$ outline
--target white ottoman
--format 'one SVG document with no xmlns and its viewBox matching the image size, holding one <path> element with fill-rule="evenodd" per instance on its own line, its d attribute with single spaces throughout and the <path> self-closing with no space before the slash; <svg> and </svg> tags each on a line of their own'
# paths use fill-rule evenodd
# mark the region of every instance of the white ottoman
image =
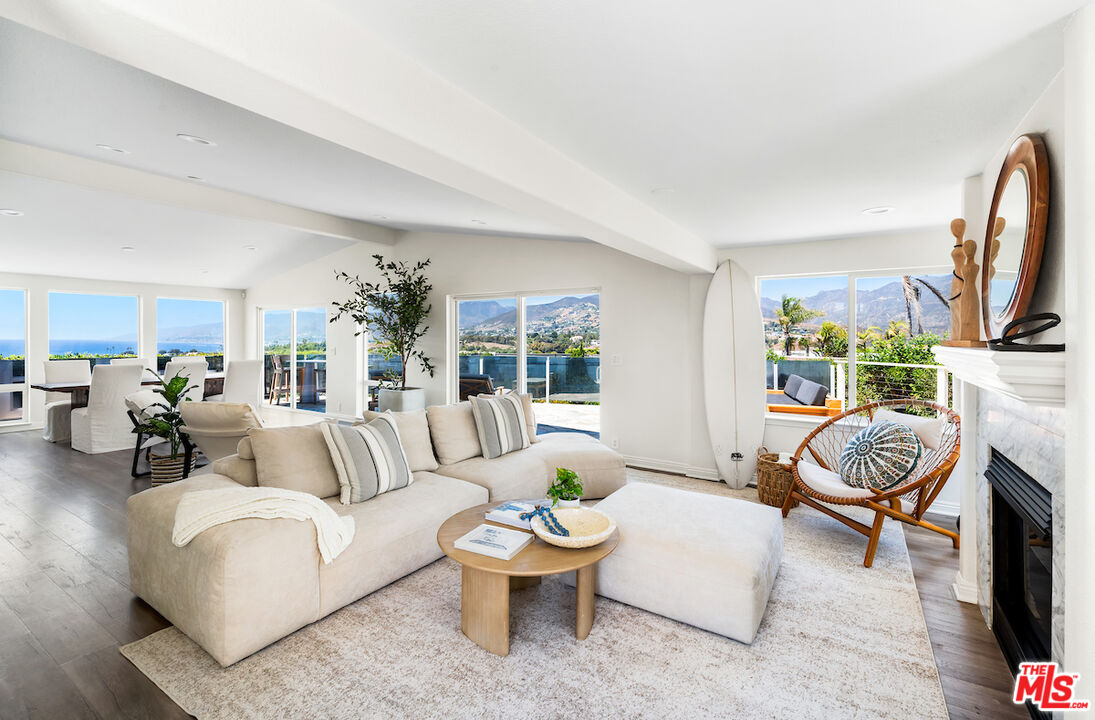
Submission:
<svg viewBox="0 0 1095 720">
<path fill-rule="evenodd" d="M 782 517 L 779 509 L 756 503 L 638 482 L 629 483 L 595 506 L 616 520 L 621 535 L 617 549 L 597 564 L 596 589 L 597 594 L 746 643 L 752 643 L 765 611 L 768 598 L 780 566 L 783 547 Z"/>
</svg>

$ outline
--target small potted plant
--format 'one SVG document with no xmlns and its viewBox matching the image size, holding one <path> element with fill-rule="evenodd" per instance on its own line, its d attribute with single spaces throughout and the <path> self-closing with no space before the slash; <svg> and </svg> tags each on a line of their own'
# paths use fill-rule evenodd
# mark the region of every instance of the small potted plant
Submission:
<svg viewBox="0 0 1095 720">
<path fill-rule="evenodd" d="M 553 501 L 553 506 L 566 507 L 579 507 L 583 488 L 579 475 L 572 470 L 565 468 L 557 468 L 555 481 L 548 489 L 547 494 Z"/>
<path fill-rule="evenodd" d="M 329 321 L 333 322 L 346 315 L 361 328 L 354 334 L 371 333 L 372 348 L 386 359 L 400 358 L 400 373 L 393 382 L 382 382 L 379 392 L 379 410 L 403 411 L 425 408 L 425 389 L 407 386 L 407 371 L 411 360 L 417 361 L 431 378 L 436 372 L 431 360 L 417 345 L 429 330 L 426 321 L 432 308 L 429 298 L 432 286 L 422 272 L 430 263 L 429 259 L 410 264 L 400 261 L 385 261 L 382 255 L 373 255 L 381 280 L 370 283 L 345 272 L 336 272 L 336 278 L 347 282 L 354 290 L 354 295 L 344 302 L 332 302 L 335 311 Z"/>
<path fill-rule="evenodd" d="M 180 372 L 166 382 L 160 375 L 155 376 L 160 386 L 153 391 L 162 397 L 162 401 L 151 404 L 145 408 L 133 433 L 160 437 L 166 440 L 170 448 L 170 454 L 162 454 L 150 449 L 149 458 L 153 484 L 172 482 L 183 478 L 185 467 L 185 457 L 182 432 L 180 428 L 184 425 L 179 408 L 180 403 L 190 399 L 183 396 L 197 386 L 188 386 L 189 378 Z M 191 457 L 191 471 L 197 458 Z"/>
</svg>

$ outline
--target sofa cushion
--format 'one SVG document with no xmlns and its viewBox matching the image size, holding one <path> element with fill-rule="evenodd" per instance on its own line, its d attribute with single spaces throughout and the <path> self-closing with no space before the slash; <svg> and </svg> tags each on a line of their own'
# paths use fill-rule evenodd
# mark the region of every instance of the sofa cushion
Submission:
<svg viewBox="0 0 1095 720">
<path fill-rule="evenodd" d="M 412 472 L 423 471 L 432 471 L 437 469 L 438 463 L 434 454 L 426 412 L 424 409 L 410 411 L 381 413 L 366 410 L 363 414 L 364 422 L 369 422 L 385 414 L 390 414 L 395 420 L 402 445 Z"/>
<path fill-rule="evenodd" d="M 344 504 L 359 503 L 389 491 L 404 488 L 414 481 L 400 438 L 394 416 L 384 414 L 368 423 L 348 427 L 331 423 L 320 424 L 341 487 L 340 502 Z"/>
<path fill-rule="evenodd" d="M 807 380 L 802 380 L 792 396 L 803 405 L 810 406 L 824 406 L 828 391 L 826 387 L 814 382 Z"/>
<path fill-rule="evenodd" d="M 598 498 L 605 497 L 626 485 L 626 470 L 624 458 L 594 438 L 581 433 L 556 432 L 542 435 L 540 443 L 525 451 L 543 460 L 549 481 L 554 477 L 556 468 L 564 467 L 575 471 L 581 479 L 584 498 Z"/>
<path fill-rule="evenodd" d="M 534 405 L 531 394 L 527 393 L 517 393 L 517 397 L 521 399 L 525 417 L 528 435 L 530 443 L 534 444 L 540 441 L 537 435 L 537 423 L 535 415 Z M 481 394 L 476 397 L 487 399 L 497 396 L 488 394 Z M 513 393 L 516 391 L 510 390 L 506 390 L 503 395 Z"/>
<path fill-rule="evenodd" d="M 536 499 L 545 497 L 550 482 L 544 461 L 529 448 L 492 459 L 487 459 L 481 456 L 439 467 L 436 473 L 449 477 L 454 477 L 486 488 L 490 494 L 490 501 L 521 499 Z"/>
<path fill-rule="evenodd" d="M 818 493 L 840 498 L 859 499 L 871 497 L 875 494 L 868 489 L 852 487 L 843 482 L 840 475 L 811 462 L 801 461 L 797 465 L 799 476 L 806 485 Z"/>
<path fill-rule="evenodd" d="M 470 403 L 465 401 L 453 405 L 431 406 L 426 409 L 430 433 L 437 459 L 442 466 L 452 464 L 481 455 L 482 451 Z"/>
<path fill-rule="evenodd" d="M 333 497 L 326 501 L 340 516 L 351 515 L 355 520 L 356 532 L 352 544 L 332 562 L 319 567 L 321 612 L 325 615 L 418 569 L 442 556 L 436 537 L 440 525 L 449 517 L 462 510 L 488 501 L 488 491 L 477 485 L 427 472 L 418 472 L 412 485 L 376 497 L 365 503 L 342 505 Z"/>
<path fill-rule="evenodd" d="M 305 492 L 324 498 L 341 494 L 338 478 L 325 440 L 318 424 L 304 426 L 269 428 L 254 428 L 248 431 L 255 458 L 258 484 L 263 487 L 275 487 Z"/>
<path fill-rule="evenodd" d="M 884 491 L 897 486 L 908 479 L 915 470 L 923 451 L 919 438 L 909 427 L 899 423 L 885 421 L 873 423 L 858 431 L 843 449 L 840 456 L 840 475 L 843 481 L 853 487 Z"/>
<path fill-rule="evenodd" d="M 249 436 L 244 436 L 239 442 L 237 446 L 237 453 L 241 459 L 248 460 L 253 460 L 255 459 L 251 440 Z"/>
<path fill-rule="evenodd" d="M 790 398 L 795 399 L 795 395 L 800 387 L 804 380 L 801 376 L 793 375 L 788 376 L 783 389 L 784 394 Z"/>
<path fill-rule="evenodd" d="M 938 450 L 941 444 L 942 434 L 947 419 L 941 416 L 933 418 L 917 416 L 893 411 L 885 408 L 880 408 L 873 414 L 873 422 L 884 422 L 888 421 L 902 424 L 912 429 L 917 435 L 923 446 L 932 450 Z"/>
<path fill-rule="evenodd" d="M 256 462 L 252 459 L 244 459 L 241 455 L 237 454 L 216 459 L 210 466 L 213 472 L 228 477 L 241 485 L 253 487 L 258 485 Z"/>
<path fill-rule="evenodd" d="M 522 402 L 515 393 L 505 395 L 484 397 L 477 396 L 469 398 L 477 430 L 483 456 L 489 459 L 498 457 L 528 447 L 530 443 L 527 432 L 527 426 Z"/>
</svg>

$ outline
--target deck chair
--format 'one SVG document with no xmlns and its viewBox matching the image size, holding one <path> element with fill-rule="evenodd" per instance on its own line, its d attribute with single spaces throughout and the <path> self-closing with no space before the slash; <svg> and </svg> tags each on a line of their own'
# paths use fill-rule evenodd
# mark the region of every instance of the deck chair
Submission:
<svg viewBox="0 0 1095 720">
<path fill-rule="evenodd" d="M 827 420 L 808 435 L 791 458 L 793 485 L 781 510 L 786 518 L 795 500 L 830 516 L 869 538 L 863 565 L 871 568 L 877 547 L 884 519 L 888 517 L 936 532 L 950 538 L 955 549 L 959 547 L 959 535 L 926 521 L 923 517 L 948 480 L 960 455 L 960 417 L 946 406 L 919 400 L 906 399 L 872 403 L 857 407 Z M 879 414 L 909 425 L 922 438 L 923 453 L 913 473 L 896 487 L 883 491 L 848 486 L 838 477 L 840 453 L 854 435 L 873 421 Z M 832 506 L 855 506 L 871 509 L 875 512 L 873 524 L 869 526 L 843 514 Z M 927 410 L 943 422 L 932 425 L 922 424 L 934 418 L 905 415 L 901 420 L 892 415 L 897 408 Z"/>
</svg>

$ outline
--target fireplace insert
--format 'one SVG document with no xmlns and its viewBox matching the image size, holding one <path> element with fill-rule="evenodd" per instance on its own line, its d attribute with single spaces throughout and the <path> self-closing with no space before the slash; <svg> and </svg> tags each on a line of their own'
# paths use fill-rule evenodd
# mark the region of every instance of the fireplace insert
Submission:
<svg viewBox="0 0 1095 720">
<path fill-rule="evenodd" d="M 992 448 L 986 474 L 992 487 L 991 528 L 993 630 L 1013 673 L 1017 673 L 1020 662 L 1047 661 L 1051 659 L 1052 597 L 1052 494 L 997 450 Z M 1035 710 L 1028 704 L 1033 718 L 1050 717 Z"/>
</svg>

